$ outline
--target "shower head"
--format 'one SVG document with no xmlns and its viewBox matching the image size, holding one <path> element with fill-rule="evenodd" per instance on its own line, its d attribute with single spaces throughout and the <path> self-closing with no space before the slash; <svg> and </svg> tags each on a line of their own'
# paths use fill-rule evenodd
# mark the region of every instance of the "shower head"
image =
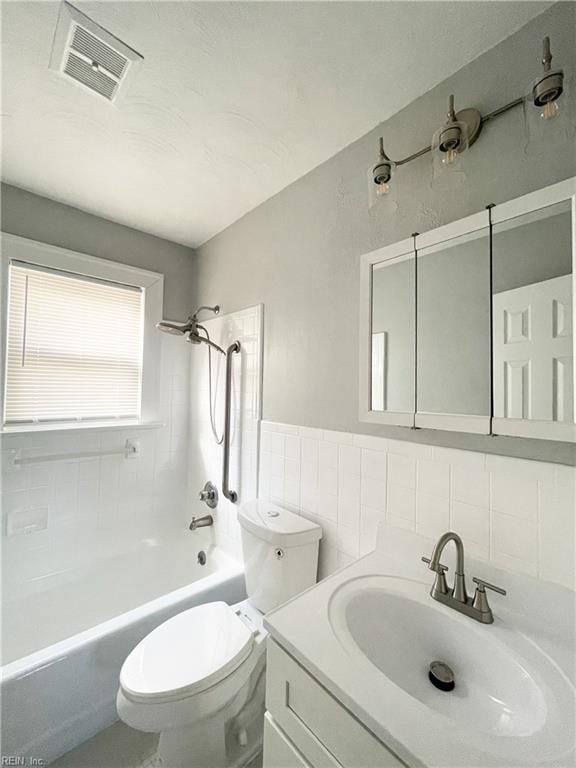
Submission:
<svg viewBox="0 0 576 768">
<path fill-rule="evenodd" d="M 161 321 L 156 324 L 156 328 L 163 332 L 175 335 L 197 334 L 197 318 L 199 313 L 204 310 L 210 311 L 215 314 L 219 314 L 220 308 L 218 304 L 214 306 L 201 306 L 191 315 L 190 315 L 185 323 L 179 322 Z M 198 340 L 193 343 L 200 343 Z"/>
<path fill-rule="evenodd" d="M 177 323 L 166 321 L 161 321 L 156 324 L 156 328 L 162 332 L 169 333 L 175 335 L 183 335 L 190 331 L 192 326 L 188 323 Z"/>
<path fill-rule="evenodd" d="M 209 333 L 205 327 L 197 322 L 197 317 L 200 311 L 205 310 L 209 310 L 216 314 L 219 312 L 219 305 L 212 307 L 202 306 L 192 315 L 188 319 L 185 323 L 181 322 L 161 321 L 156 324 L 156 328 L 161 331 L 167 333 L 184 336 L 186 341 L 193 344 L 200 344 L 204 343 L 223 354 L 226 354 L 222 348 L 210 339 Z"/>
</svg>

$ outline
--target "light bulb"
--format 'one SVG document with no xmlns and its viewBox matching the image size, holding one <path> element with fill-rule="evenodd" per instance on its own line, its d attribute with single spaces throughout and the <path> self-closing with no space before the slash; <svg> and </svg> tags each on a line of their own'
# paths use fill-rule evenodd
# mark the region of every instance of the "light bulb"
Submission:
<svg viewBox="0 0 576 768">
<path fill-rule="evenodd" d="M 376 193 L 378 197 L 380 197 L 386 195 L 390 192 L 390 185 L 387 181 L 382 183 L 376 184 Z"/>
<path fill-rule="evenodd" d="M 454 148 L 450 148 L 443 154 L 442 161 L 445 165 L 453 165 L 456 163 L 458 156 L 458 151 Z"/>
<path fill-rule="evenodd" d="M 544 120 L 550 120 L 554 118 L 558 115 L 559 111 L 559 107 L 556 101 L 549 101 L 544 104 L 540 112 L 540 117 Z"/>
</svg>

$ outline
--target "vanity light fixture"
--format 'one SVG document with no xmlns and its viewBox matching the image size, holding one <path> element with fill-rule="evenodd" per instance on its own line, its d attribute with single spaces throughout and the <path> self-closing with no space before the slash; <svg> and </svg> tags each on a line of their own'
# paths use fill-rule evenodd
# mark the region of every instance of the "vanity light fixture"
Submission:
<svg viewBox="0 0 576 768">
<path fill-rule="evenodd" d="M 435 175 L 444 170 L 461 169 L 461 156 L 477 139 L 484 124 L 520 105 L 525 105 L 527 113 L 537 113 L 540 123 L 558 122 L 553 120 L 559 112 L 558 100 L 565 90 L 564 73 L 562 69 L 551 70 L 552 57 L 549 36 L 543 39 L 543 51 L 542 58 L 543 72 L 531 84 L 528 94 L 484 115 L 474 108 L 467 108 L 455 113 L 453 94 L 449 98 L 449 105 L 446 123 L 434 133 L 432 144 L 400 160 L 391 160 L 385 152 L 382 138 L 380 138 L 379 158 L 377 163 L 369 169 L 369 178 L 370 208 L 378 199 L 389 197 L 395 186 L 392 182 L 394 170 L 430 152 L 433 153 Z"/>
</svg>

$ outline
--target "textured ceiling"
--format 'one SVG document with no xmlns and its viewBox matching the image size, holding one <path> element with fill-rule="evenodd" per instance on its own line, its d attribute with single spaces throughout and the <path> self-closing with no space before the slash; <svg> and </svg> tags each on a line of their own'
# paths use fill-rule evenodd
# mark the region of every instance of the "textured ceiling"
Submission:
<svg viewBox="0 0 576 768">
<path fill-rule="evenodd" d="M 3 173 L 5 181 L 124 224 L 195 247 L 334 154 L 540 13 L 550 3 L 520 2 L 122 2 L 78 2 L 75 6 L 142 54 L 145 59 L 121 105 L 109 104 L 48 69 L 59 4 L 51 2 L 2 2 L 3 72 Z"/>
</svg>

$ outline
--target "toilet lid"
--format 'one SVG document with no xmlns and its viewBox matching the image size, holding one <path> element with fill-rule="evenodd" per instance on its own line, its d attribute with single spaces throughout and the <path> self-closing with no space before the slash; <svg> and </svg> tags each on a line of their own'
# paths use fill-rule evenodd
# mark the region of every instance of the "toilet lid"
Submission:
<svg viewBox="0 0 576 768">
<path fill-rule="evenodd" d="M 239 666 L 250 653 L 253 642 L 253 633 L 225 602 L 214 602 L 201 605 L 185 611 L 163 623 L 142 640 L 127 657 L 120 674 L 120 684 L 128 695 L 139 699 L 174 697 L 194 694 L 211 686 L 223 679 Z"/>
</svg>

